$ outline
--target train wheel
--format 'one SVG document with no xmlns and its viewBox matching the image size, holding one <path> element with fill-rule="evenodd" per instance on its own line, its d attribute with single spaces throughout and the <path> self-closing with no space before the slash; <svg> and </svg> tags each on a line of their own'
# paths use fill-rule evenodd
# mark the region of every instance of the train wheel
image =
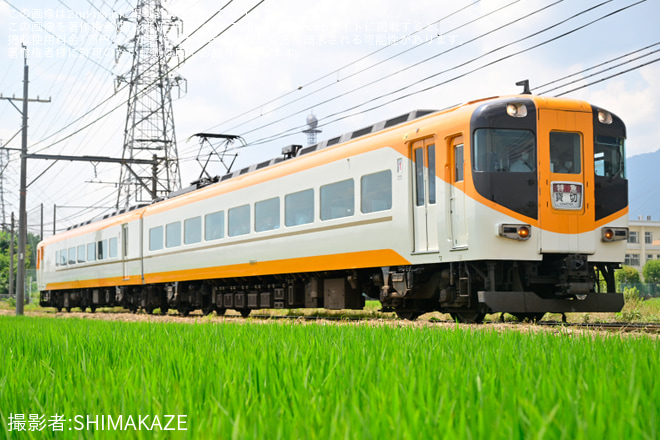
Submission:
<svg viewBox="0 0 660 440">
<path fill-rule="evenodd" d="M 545 314 L 546 313 L 514 313 L 512 314 L 518 321 L 522 322 L 526 320 L 532 323 L 535 323 L 541 321 Z"/>
<path fill-rule="evenodd" d="M 80 309 L 83 314 L 86 310 L 86 307 L 82 306 L 81 305 Z"/>
<path fill-rule="evenodd" d="M 189 315 L 190 311 L 190 309 L 184 306 L 180 306 L 182 307 L 177 308 L 177 312 L 178 311 L 180 315 L 185 317 Z"/>
<path fill-rule="evenodd" d="M 146 314 L 152 315 L 154 311 L 154 307 L 152 306 L 146 306 L 144 309 Z"/>
<path fill-rule="evenodd" d="M 208 307 L 203 307 L 202 310 L 203 316 L 207 316 L 209 315 L 215 310 L 213 306 L 206 306 Z"/>
<path fill-rule="evenodd" d="M 243 318 L 247 318 L 250 314 L 251 313 L 251 309 L 240 309 L 239 312 Z"/>
<path fill-rule="evenodd" d="M 404 310 L 398 311 L 394 310 L 396 314 L 399 319 L 413 321 L 423 314 L 423 313 L 417 311 L 411 310 Z"/>
<path fill-rule="evenodd" d="M 163 315 L 167 315 L 169 310 L 169 307 L 161 307 L 160 310 L 160 314 Z"/>
<path fill-rule="evenodd" d="M 474 324 L 478 324 L 482 322 L 485 316 L 485 313 L 469 310 L 458 312 L 454 312 L 450 313 L 453 320 L 461 323 Z"/>
<path fill-rule="evenodd" d="M 96 309 L 96 306 L 90 306 L 90 311 L 91 313 L 95 313 Z"/>
<path fill-rule="evenodd" d="M 65 309 L 67 313 L 70 313 L 71 311 L 71 307 L 66 307 Z"/>
<path fill-rule="evenodd" d="M 218 316 L 224 316 L 226 311 L 226 309 L 224 308 L 215 308 L 215 310 Z"/>
<path fill-rule="evenodd" d="M 59 306 L 59 304 L 56 308 L 58 313 L 62 311 L 62 306 Z"/>
</svg>

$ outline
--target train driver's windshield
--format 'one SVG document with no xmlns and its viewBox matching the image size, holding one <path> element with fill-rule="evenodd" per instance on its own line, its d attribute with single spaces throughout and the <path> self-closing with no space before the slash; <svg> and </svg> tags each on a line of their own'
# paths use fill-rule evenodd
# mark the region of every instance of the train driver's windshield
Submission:
<svg viewBox="0 0 660 440">
<path fill-rule="evenodd" d="M 536 168 L 535 139 L 533 131 L 517 129 L 477 129 L 474 136 L 473 167 L 475 171 L 492 172 L 534 172 Z"/>
<path fill-rule="evenodd" d="M 610 136 L 596 136 L 596 141 L 594 147 L 594 158 L 595 172 L 596 176 L 600 176 L 614 178 L 616 177 L 625 178 L 625 164 L 624 139 Z"/>
</svg>

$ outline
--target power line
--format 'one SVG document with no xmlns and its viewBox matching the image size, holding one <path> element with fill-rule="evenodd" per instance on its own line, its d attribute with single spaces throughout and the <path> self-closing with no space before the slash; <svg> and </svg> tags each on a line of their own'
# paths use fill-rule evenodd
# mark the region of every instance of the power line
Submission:
<svg viewBox="0 0 660 440">
<path fill-rule="evenodd" d="M 72 46 L 58 36 L 42 26 L 42 24 L 36 21 L 24 13 L 23 11 L 16 7 L 7 0 L 3 0 L 5 3 L 42 29 L 46 32 L 51 35 L 71 49 L 77 52 L 86 58 L 93 63 L 100 67 L 104 70 L 111 74 L 114 72 L 106 68 L 88 56 L 78 49 Z"/>
<path fill-rule="evenodd" d="M 339 99 L 361 90 L 365 87 L 371 86 L 387 79 L 437 58 L 445 54 L 458 49 L 485 37 L 545 10 L 565 0 L 558 0 L 551 4 L 540 8 L 526 15 L 521 18 L 517 18 L 482 34 L 463 43 L 418 62 L 407 66 L 397 71 L 357 87 L 348 91 L 331 97 L 299 111 L 242 133 L 241 136 L 244 137 L 249 134 L 283 121 L 293 116 Z M 556 24 L 541 31 L 536 32 L 523 38 L 497 48 L 461 64 L 454 66 L 443 71 L 439 72 L 394 91 L 369 100 L 351 108 L 330 115 L 325 118 L 335 116 L 345 111 L 349 111 L 355 109 L 364 104 L 380 99 L 385 96 L 399 92 L 415 85 L 464 66 L 488 55 L 553 28 L 575 17 L 573 16 L 568 19 Z M 581 14 L 614 0 L 608 0 L 581 12 Z M 227 130 L 231 132 L 234 128 Z M 296 127 L 297 130 L 303 127 Z"/>
<path fill-rule="evenodd" d="M 581 78 L 575 80 L 538 93 L 539 94 L 545 94 L 550 92 L 567 86 L 574 83 L 585 80 L 587 78 L 595 76 L 602 73 L 630 63 L 639 59 L 647 57 L 655 53 L 660 52 L 660 48 L 652 51 L 629 60 L 612 66 Z M 539 89 L 550 84 L 555 84 L 559 82 L 587 72 L 610 63 L 619 59 L 625 58 L 644 50 L 659 45 L 660 43 L 659 42 L 628 53 L 599 64 L 564 77 L 535 88 Z"/>
<path fill-rule="evenodd" d="M 445 16 L 425 26 L 419 30 L 413 32 L 389 44 L 346 64 L 341 67 L 319 77 L 284 94 L 265 102 L 229 119 L 219 123 L 203 131 L 210 131 L 220 126 L 230 122 L 299 91 L 325 79 L 335 75 L 351 66 L 356 64 L 409 38 L 471 7 L 481 1 L 478 0 Z M 280 109 L 311 95 L 334 85 L 356 75 L 403 54 L 420 47 L 421 46 L 415 46 L 409 49 L 387 59 L 379 62 L 348 76 L 287 103 L 270 111 L 269 113 Z M 485 17 L 514 4 L 521 0 L 516 0 L 511 3 L 466 24 L 466 25 Z M 229 129 L 230 131 L 244 124 L 252 121 L 257 118 L 253 118 Z M 446 34 L 459 28 L 455 28 L 444 33 Z"/>
<path fill-rule="evenodd" d="M 218 38 L 262 4 L 266 0 L 261 0 L 249 10 L 196 50 L 190 55 L 186 57 L 167 72 L 163 73 L 163 76 L 170 73 L 206 47 L 213 41 Z M 109 111 L 96 118 L 96 119 L 70 134 L 42 148 L 39 153 L 74 136 L 89 127 L 95 124 L 113 112 L 122 107 L 129 101 L 125 100 L 118 105 L 114 107 Z M 63 131 L 74 123 L 80 120 L 112 99 L 121 91 L 129 86 L 124 85 L 107 98 L 71 123 L 57 131 L 36 142 L 33 146 L 37 145 Z M 146 86 L 140 93 L 143 93 L 158 80 Z"/>
<path fill-rule="evenodd" d="M 660 57 L 655 59 L 647 62 L 636 66 L 606 77 L 600 79 L 561 93 L 555 96 L 557 97 L 562 96 L 567 94 L 599 83 L 621 75 L 641 68 L 654 63 L 660 61 Z"/>
<path fill-rule="evenodd" d="M 384 106 L 420 93 L 426 92 L 459 79 L 503 61 L 545 45 L 562 38 L 646 1 L 642 0 L 611 12 L 580 26 L 539 43 L 489 62 L 456 76 L 424 88 L 400 96 L 365 110 L 360 110 L 359 115 L 375 110 Z M 362 102 L 356 105 L 328 115 L 324 119 L 332 118 L 379 100 L 403 91 L 443 74 L 457 69 L 502 49 L 539 34 L 568 21 L 587 11 L 583 11 L 542 30 L 499 47 L 472 59 L 424 78 L 395 90 Z M 261 144 L 277 140 L 297 132 L 305 126 L 298 126 L 272 136 L 259 139 L 253 142 L 249 142 L 248 146 Z M 357 114 L 349 114 L 324 123 L 319 126 L 325 126 L 354 116 Z M 262 127 L 249 131 L 253 132 Z M 245 137 L 246 132 L 240 135 Z"/>
</svg>

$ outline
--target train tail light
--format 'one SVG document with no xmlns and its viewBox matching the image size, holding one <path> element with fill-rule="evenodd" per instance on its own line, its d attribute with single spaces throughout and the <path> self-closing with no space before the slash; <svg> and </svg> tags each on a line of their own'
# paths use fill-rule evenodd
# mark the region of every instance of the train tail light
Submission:
<svg viewBox="0 0 660 440">
<path fill-rule="evenodd" d="M 531 226 L 527 224 L 498 224 L 498 235 L 507 238 L 523 241 L 528 240 L 531 236 Z"/>
<path fill-rule="evenodd" d="M 621 227 L 605 227 L 601 229 L 601 240 L 604 242 L 609 242 L 627 240 L 629 235 L 629 229 Z"/>
</svg>

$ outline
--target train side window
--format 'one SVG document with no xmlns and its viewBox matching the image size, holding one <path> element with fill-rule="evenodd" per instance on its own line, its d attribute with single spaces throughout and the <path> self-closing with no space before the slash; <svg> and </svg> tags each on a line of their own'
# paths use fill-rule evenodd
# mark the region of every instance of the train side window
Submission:
<svg viewBox="0 0 660 440">
<path fill-rule="evenodd" d="M 87 244 L 87 261 L 95 261 L 96 259 L 96 244 L 97 243 L 93 242 Z"/>
<path fill-rule="evenodd" d="M 174 222 L 166 225 L 166 247 L 169 248 L 179 246 L 181 245 L 181 222 Z"/>
<path fill-rule="evenodd" d="M 581 174 L 581 137 L 579 133 L 559 132 L 550 132 L 550 150 L 551 172 L 555 173 L 576 174 Z"/>
<path fill-rule="evenodd" d="M 435 152 L 435 145 L 432 144 L 427 147 L 428 170 L 429 188 L 429 204 L 436 204 L 436 175 Z"/>
<path fill-rule="evenodd" d="M 64 249 L 60 251 L 60 257 L 59 262 L 60 260 L 60 266 L 66 266 L 67 264 L 67 251 L 68 250 Z"/>
<path fill-rule="evenodd" d="M 163 226 L 160 226 L 149 229 L 149 250 L 154 251 L 163 249 Z"/>
<path fill-rule="evenodd" d="M 255 203 L 255 231 L 260 232 L 277 229 L 280 227 L 280 201 L 279 197 L 273 198 Z"/>
<path fill-rule="evenodd" d="M 68 249 L 68 264 L 71 265 L 75 264 L 76 262 L 76 248 L 74 247 Z"/>
<path fill-rule="evenodd" d="M 115 237 L 109 239 L 108 256 L 108 258 L 117 258 L 118 254 L 118 239 Z"/>
<path fill-rule="evenodd" d="M 228 234 L 230 237 L 244 235 L 250 233 L 250 205 L 245 205 L 233 208 L 228 210 Z"/>
<path fill-rule="evenodd" d="M 361 177 L 361 213 L 368 213 L 382 211 L 391 209 L 392 205 L 392 178 L 390 169 L 372 174 Z"/>
<path fill-rule="evenodd" d="M 302 191 L 286 195 L 285 198 L 285 223 L 286 227 L 312 223 L 314 219 L 314 189 L 308 189 Z"/>
<path fill-rule="evenodd" d="M 60 252 L 58 249 L 55 254 L 55 266 L 58 267 L 60 266 Z"/>
<path fill-rule="evenodd" d="M 464 148 L 463 144 L 459 144 L 454 146 L 455 163 L 455 167 L 454 182 L 460 182 L 464 180 Z"/>
<path fill-rule="evenodd" d="M 415 159 L 415 165 L 416 187 L 416 206 L 423 206 L 425 202 L 425 198 L 424 171 L 423 148 L 420 148 L 414 151 Z"/>
<path fill-rule="evenodd" d="M 342 181 L 322 186 L 321 185 L 320 192 L 321 216 L 321 220 L 328 220 L 346 217 L 354 215 L 354 183 L 353 179 L 349 179 Z"/>
<path fill-rule="evenodd" d="M 205 216 L 205 240 L 208 241 L 220 239 L 224 238 L 224 211 L 220 211 L 218 212 L 212 213 Z"/>
<path fill-rule="evenodd" d="M 77 262 L 80 263 L 85 263 L 86 261 L 86 254 L 85 245 L 81 245 L 77 247 Z"/>
<path fill-rule="evenodd" d="M 184 244 L 192 244 L 201 242 L 202 232 L 202 226 L 201 217 L 195 217 L 184 221 Z"/>
<path fill-rule="evenodd" d="M 102 240 L 97 242 L 97 259 L 100 260 L 104 260 L 108 258 L 108 241 L 106 240 Z"/>
</svg>

